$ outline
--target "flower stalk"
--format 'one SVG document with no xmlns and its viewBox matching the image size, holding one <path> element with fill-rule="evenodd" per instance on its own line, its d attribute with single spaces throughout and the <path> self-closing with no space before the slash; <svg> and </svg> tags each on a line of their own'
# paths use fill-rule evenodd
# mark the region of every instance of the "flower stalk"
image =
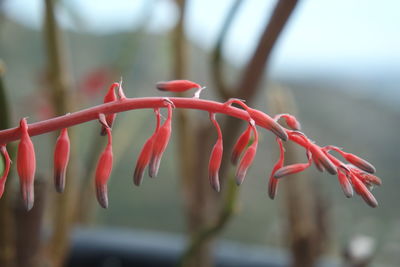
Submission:
<svg viewBox="0 0 400 267">
<path fill-rule="evenodd" d="M 185 108 L 203 110 L 209 112 L 211 121 L 217 130 L 217 140 L 210 154 L 209 167 L 209 176 L 210 184 L 216 191 L 220 191 L 219 173 L 223 151 L 223 144 L 221 128 L 215 118 L 216 113 L 224 114 L 244 120 L 249 122 L 249 126 L 238 139 L 233 149 L 231 160 L 235 166 L 239 161 L 236 173 L 236 181 L 238 185 L 242 184 L 248 170 L 255 158 L 259 141 L 257 127 L 259 126 L 274 133 L 279 146 L 280 154 L 279 159 L 274 166 L 268 183 L 268 193 L 271 199 L 275 198 L 277 191 L 278 180 L 285 176 L 306 170 L 314 163 L 318 169 L 337 176 L 346 197 L 351 197 L 354 191 L 362 197 L 368 205 L 375 207 L 379 204 L 369 190 L 374 185 L 381 185 L 381 179 L 371 174 L 376 171 L 372 164 L 354 154 L 348 153 L 335 146 L 321 147 L 300 131 L 300 124 L 295 117 L 289 114 L 279 114 L 272 118 L 261 111 L 249 107 L 241 99 L 231 99 L 223 103 L 200 99 L 198 94 L 191 98 L 179 97 L 168 98 L 162 97 L 134 98 L 127 98 L 123 92 L 121 82 L 112 84 L 104 100 L 103 104 L 66 115 L 28 125 L 25 119 L 21 119 L 19 127 L 0 131 L 1 153 L 6 160 L 6 171 L 11 162 L 5 149 L 7 143 L 20 139 L 18 150 L 17 164 L 23 198 L 27 211 L 32 208 L 34 199 L 33 182 L 36 164 L 34 147 L 30 137 L 57 130 L 62 130 L 56 143 L 54 156 L 55 178 L 56 191 L 60 192 L 64 191 L 66 173 L 69 157 L 69 140 L 66 128 L 96 119 L 100 121 L 103 131 L 107 134 L 108 142 L 106 147 L 99 157 L 95 180 L 97 200 L 103 208 L 108 208 L 107 182 L 110 177 L 113 163 L 111 125 L 114 121 L 117 113 L 137 109 L 154 109 L 156 116 L 156 127 L 154 132 L 144 145 L 138 158 L 133 176 L 134 185 L 140 185 L 144 173 L 144 169 L 148 166 L 150 178 L 157 176 L 163 154 L 166 149 L 170 139 L 172 130 L 172 118 L 173 108 Z M 300 163 L 284 166 L 284 150 L 283 141 L 291 141 L 304 148 L 308 159 L 308 163 Z M 179 91 L 193 89 L 203 89 L 199 85 L 186 81 L 177 81 L 158 83 L 157 88 L 168 91 Z M 168 113 L 165 121 L 161 126 L 159 108 L 166 108 Z M 350 164 L 346 164 L 329 153 L 331 151 L 337 152 Z M 277 122 L 282 117 L 291 129 L 286 129 Z M 5 170 L 0 180 L 0 189 L 4 184 L 7 173 Z M 249 146 L 251 135 L 254 139 Z M 114 91 L 118 88 L 118 98 Z M 233 103 L 241 108 L 232 107 Z"/>
</svg>

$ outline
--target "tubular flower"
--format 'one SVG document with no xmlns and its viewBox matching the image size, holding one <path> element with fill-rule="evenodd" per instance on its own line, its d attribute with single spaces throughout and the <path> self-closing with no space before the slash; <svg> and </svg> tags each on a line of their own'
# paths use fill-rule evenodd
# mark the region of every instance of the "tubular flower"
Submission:
<svg viewBox="0 0 400 267">
<path fill-rule="evenodd" d="M 113 161 L 112 144 L 112 137 L 110 128 L 105 128 L 108 138 L 108 142 L 104 150 L 101 154 L 99 158 L 96 170 L 95 181 L 96 193 L 97 199 L 100 205 L 104 208 L 108 208 L 108 192 L 107 183 L 109 179 L 111 173 Z"/>
<path fill-rule="evenodd" d="M 376 207 L 378 206 L 378 202 L 366 186 L 354 173 L 350 172 L 349 176 L 353 185 L 353 187 L 356 193 L 360 195 L 368 205 L 372 207 Z"/>
<path fill-rule="evenodd" d="M 11 160 L 8 153 L 5 145 L 1 145 L 0 148 L 0 153 L 1 153 L 4 160 L 4 164 L 5 166 L 2 174 L 0 178 L 0 198 L 1 198 L 4 192 L 4 189 L 7 178 L 10 170 Z"/>
<path fill-rule="evenodd" d="M 63 128 L 57 140 L 55 145 L 54 156 L 54 181 L 55 187 L 57 192 L 62 193 L 65 187 L 65 180 L 66 172 L 69 160 L 70 152 L 70 142 L 67 130 L 67 128 Z"/>
<path fill-rule="evenodd" d="M 252 130 L 254 134 L 254 139 L 253 143 L 249 146 L 240 162 L 236 172 L 236 182 L 238 185 L 242 184 L 248 169 L 252 163 L 256 154 L 257 150 L 258 142 L 258 133 L 255 126 L 254 125 L 254 121 L 251 121 L 250 124 L 252 128 Z"/>
<path fill-rule="evenodd" d="M 34 202 L 34 178 L 36 167 L 36 160 L 35 155 L 34 146 L 28 133 L 28 127 L 27 122 L 24 117 L 20 122 L 21 140 L 18 146 L 17 161 L 17 169 L 20 179 L 20 186 L 23 199 L 25 207 L 28 211 L 32 209 Z"/>
<path fill-rule="evenodd" d="M 337 174 L 337 168 L 325 154 L 320 147 L 314 144 L 310 143 L 309 145 L 309 149 L 312 154 L 312 156 L 315 160 L 313 161 L 318 162 L 317 165 L 321 166 L 331 174 L 333 175 Z"/>
<path fill-rule="evenodd" d="M 310 166 L 312 162 L 312 158 L 310 154 L 311 153 L 307 153 L 308 161 L 308 163 L 300 163 L 289 165 L 286 166 L 279 169 L 274 173 L 274 177 L 277 178 L 281 178 L 281 177 L 300 172 L 306 169 Z"/>
<path fill-rule="evenodd" d="M 134 178 L 133 180 L 135 185 L 138 186 L 141 184 L 143 176 L 144 170 L 146 168 L 150 161 L 152 155 L 153 149 L 154 139 L 158 132 L 160 124 L 160 117 L 159 108 L 155 109 L 156 119 L 156 127 L 154 132 L 152 135 L 145 143 L 137 160 L 137 161 L 134 173 Z"/>
<path fill-rule="evenodd" d="M 211 153 L 208 171 L 209 169 L 209 180 L 211 185 L 215 191 L 219 192 L 220 190 L 219 175 L 218 173 L 220 168 L 223 152 L 223 144 L 222 133 L 219 125 L 215 118 L 215 113 L 210 113 L 210 119 L 214 125 L 217 131 L 218 136 L 217 141 L 214 146 Z"/>
<path fill-rule="evenodd" d="M 366 172 L 371 173 L 375 173 L 376 171 L 375 167 L 372 164 L 365 160 L 353 154 L 342 151 L 343 150 L 339 148 L 334 146 L 327 146 L 326 149 L 333 150 L 337 152 L 350 163 L 354 165 L 360 169 Z"/>
<path fill-rule="evenodd" d="M 346 173 L 342 170 L 339 169 L 337 174 L 340 185 L 343 191 L 345 196 L 349 198 L 353 196 L 353 190 L 350 183 Z"/>
<path fill-rule="evenodd" d="M 281 139 L 277 138 L 276 139 L 276 140 L 279 146 L 280 155 L 278 160 L 275 164 L 273 168 L 269 179 L 268 188 L 268 194 L 271 199 L 274 199 L 276 195 L 277 191 L 277 188 L 279 179 L 275 178 L 275 176 L 274 175 L 277 170 L 282 168 L 284 163 L 284 149 L 283 144 Z"/>
<path fill-rule="evenodd" d="M 159 90 L 163 91 L 176 92 L 183 92 L 192 89 L 200 89 L 201 87 L 200 85 L 191 81 L 187 80 L 173 80 L 171 81 L 159 82 L 156 84 L 156 88 Z"/>
<path fill-rule="evenodd" d="M 149 176 L 152 177 L 156 177 L 158 173 L 159 168 L 162 156 L 169 142 L 170 137 L 171 133 L 172 108 L 172 104 L 171 104 L 167 102 L 168 114 L 168 116 L 166 120 L 162 126 L 160 127 L 155 136 L 154 139 L 153 149 L 150 161 L 149 172 Z"/>
<path fill-rule="evenodd" d="M 163 154 L 169 142 L 171 132 L 172 108 L 194 109 L 209 112 L 211 121 L 217 129 L 218 137 L 211 152 L 208 169 L 210 184 L 216 191 L 220 191 L 219 171 L 223 154 L 223 143 L 221 130 L 215 118 L 217 113 L 223 114 L 249 122 L 249 126 L 237 140 L 232 153 L 231 160 L 234 165 L 238 165 L 236 172 L 236 181 L 238 185 L 242 183 L 248 170 L 254 159 L 258 144 L 258 134 L 256 126 L 260 126 L 276 135 L 280 153 L 279 159 L 275 164 L 271 173 L 268 184 L 268 193 L 270 198 L 276 198 L 278 182 L 281 177 L 304 170 L 314 164 L 318 170 L 337 175 L 344 194 L 348 197 L 353 196 L 353 190 L 362 197 L 371 207 L 375 207 L 379 204 L 370 192 L 372 186 L 382 184 L 381 180 L 373 174 L 375 170 L 373 165 L 360 157 L 346 152 L 335 146 L 329 146 L 321 147 L 300 131 L 300 123 L 295 117 L 289 114 L 279 114 L 273 118 L 261 111 L 247 106 L 243 100 L 233 98 L 223 103 L 204 99 L 200 99 L 200 91 L 205 88 L 196 83 L 185 80 L 177 80 L 157 83 L 158 90 L 173 92 L 182 92 L 191 89 L 196 89 L 194 96 L 190 98 L 184 97 L 167 97 L 127 98 L 122 90 L 122 82 L 112 84 L 104 98 L 103 104 L 66 115 L 35 123 L 29 124 L 29 134 L 26 119 L 21 119 L 19 127 L 10 129 L 0 130 L 0 151 L 6 165 L 0 179 L 0 198 L 2 193 L 11 162 L 5 147 L 9 142 L 20 140 L 17 158 L 17 167 L 20 180 L 21 190 L 25 205 L 28 210 L 33 207 L 34 197 L 35 151 L 30 137 L 54 131 L 61 130 L 60 136 L 57 140 L 54 153 L 54 175 L 56 191 L 63 192 L 65 184 L 65 176 L 69 155 L 69 144 L 67 128 L 97 119 L 101 122 L 103 134 L 107 134 L 108 144 L 100 155 L 96 171 L 95 183 L 97 199 L 103 208 L 108 207 L 107 182 L 110 176 L 113 161 L 111 127 L 114 122 L 117 113 L 138 109 L 151 109 L 155 110 L 157 121 L 155 130 L 151 137 L 146 141 L 137 160 L 133 178 L 134 184 L 139 185 L 142 181 L 144 170 L 148 165 L 149 177 L 156 177 Z M 289 140 L 304 148 L 307 152 L 308 162 L 284 166 L 284 149 L 282 141 Z M 160 126 L 160 118 L 159 109 L 167 107 L 168 115 L 164 123 Z M 329 152 L 333 150 L 337 152 L 344 158 L 343 162 Z M 289 130 L 278 123 L 281 118 L 285 120 Z M 251 144 L 250 140 L 253 133 L 254 139 Z M 240 108 L 234 106 L 239 104 Z"/>
<path fill-rule="evenodd" d="M 115 91 L 116 88 L 120 87 L 120 83 L 113 83 L 110 87 L 107 93 L 104 98 L 104 103 L 108 103 L 113 102 L 117 100 L 117 97 Z M 110 114 L 105 115 L 106 119 L 107 125 L 111 128 L 116 117 L 116 113 L 112 113 Z M 103 124 L 102 126 L 101 135 L 103 136 L 107 134 L 106 129 L 106 128 Z"/>
<path fill-rule="evenodd" d="M 233 165 L 237 165 L 239 159 L 242 153 L 248 144 L 249 143 L 252 129 L 251 125 L 248 125 L 247 129 L 246 129 L 238 139 L 235 144 L 233 150 L 232 149 L 231 161 Z"/>
<path fill-rule="evenodd" d="M 275 122 L 276 120 L 277 122 L 280 118 L 284 118 L 287 124 L 291 129 L 295 130 L 299 130 L 301 129 L 301 125 L 294 116 L 293 116 L 289 114 L 279 114 L 274 117 Z"/>
</svg>

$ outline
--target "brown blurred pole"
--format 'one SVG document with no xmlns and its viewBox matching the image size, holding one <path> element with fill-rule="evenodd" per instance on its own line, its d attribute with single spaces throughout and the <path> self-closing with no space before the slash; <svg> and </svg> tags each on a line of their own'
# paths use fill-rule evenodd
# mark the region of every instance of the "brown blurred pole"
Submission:
<svg viewBox="0 0 400 267">
<path fill-rule="evenodd" d="M 63 115 L 74 109 L 71 99 L 71 84 L 64 53 L 65 50 L 61 32 L 55 14 L 55 0 L 44 0 L 45 8 L 44 35 L 48 62 L 47 71 L 49 82 L 49 90 L 54 110 L 57 115 Z M 70 129 L 69 134 L 71 141 L 71 148 L 70 159 L 67 174 L 65 191 L 61 194 L 52 193 L 53 215 L 53 221 L 49 244 L 47 244 L 47 256 L 50 261 L 51 265 L 57 267 L 62 266 L 69 248 L 69 237 L 74 221 L 77 191 L 76 184 L 77 169 L 76 158 L 78 156 L 74 147 L 76 139 L 73 132 Z M 58 133 L 55 133 L 55 139 Z"/>
<path fill-rule="evenodd" d="M 197 158 L 196 165 L 189 164 L 185 166 L 195 166 L 191 171 L 192 177 L 188 176 L 184 189 L 187 197 L 185 202 L 189 219 L 189 226 L 192 230 L 192 242 L 187 248 L 192 251 L 186 251 L 184 255 L 187 259 L 188 264 L 183 263 L 183 266 L 208 266 L 212 264 L 210 253 L 211 242 L 217 234 L 221 232 L 231 217 L 234 208 L 225 208 L 234 205 L 237 193 L 227 194 L 224 184 L 227 179 L 229 156 L 229 150 L 233 145 L 241 125 L 235 119 L 225 118 L 217 118 L 223 127 L 224 139 L 224 146 L 228 151 L 224 155 L 220 172 L 222 187 L 222 192 L 217 194 L 210 189 L 207 177 L 207 167 L 210 150 L 214 141 L 215 135 L 211 126 L 197 127 L 197 143 L 195 153 L 185 153 L 178 151 L 184 156 L 196 154 Z M 213 71 L 218 71 L 213 75 L 219 94 L 223 96 L 245 98 L 250 102 L 254 97 L 264 76 L 266 66 L 272 50 L 280 34 L 296 5 L 297 0 L 279 0 L 276 5 L 270 20 L 266 24 L 265 29 L 255 50 L 246 67 L 238 84 L 229 90 L 222 76 L 221 51 L 224 39 L 239 6 L 239 2 L 235 2 L 227 18 L 225 25 L 222 30 L 216 49 L 213 54 Z M 176 31 L 182 34 L 183 24 L 178 24 Z M 173 44 L 179 53 L 177 44 Z M 229 199 L 230 194 L 235 197 Z"/>
<path fill-rule="evenodd" d="M 321 197 L 315 181 L 303 173 L 299 173 L 282 178 L 279 185 L 284 197 L 284 216 L 287 221 L 284 235 L 285 243 L 287 242 L 291 251 L 291 266 L 296 267 L 311 266 L 315 266 L 317 261 L 325 249 L 328 241 L 328 217 L 326 197 Z M 288 90 L 280 88 L 278 89 L 270 90 L 268 94 L 269 100 L 269 105 L 275 114 L 284 113 L 296 114 L 296 109 L 292 93 Z M 291 142 L 286 142 L 285 145 L 286 150 L 285 155 L 285 164 L 289 164 L 301 162 L 306 162 L 305 150 L 300 152 L 295 149 L 299 148 Z"/>
</svg>

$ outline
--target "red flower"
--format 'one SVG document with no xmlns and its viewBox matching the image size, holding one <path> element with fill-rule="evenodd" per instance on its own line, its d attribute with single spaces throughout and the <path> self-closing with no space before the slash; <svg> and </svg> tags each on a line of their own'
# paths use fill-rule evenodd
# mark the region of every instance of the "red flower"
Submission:
<svg viewBox="0 0 400 267">
<path fill-rule="evenodd" d="M 25 206 L 28 211 L 33 207 L 34 201 L 34 178 L 36 166 L 36 160 L 35 155 L 34 146 L 28 133 L 28 127 L 27 122 L 24 117 L 20 122 L 21 140 L 18 146 L 17 163 L 17 169 L 20 179 L 20 186 Z"/>
<path fill-rule="evenodd" d="M 4 192 L 4 189 L 7 178 L 9 173 L 11 162 L 10 158 L 5 145 L 1 145 L 0 148 L 0 153 L 2 154 L 4 161 L 5 167 L 3 171 L 2 175 L 0 178 L 0 198 L 1 198 Z"/>
<path fill-rule="evenodd" d="M 274 117 L 274 118 L 277 122 L 280 118 L 284 118 L 287 124 L 291 129 L 295 130 L 299 130 L 301 129 L 301 125 L 300 124 L 295 117 L 289 114 L 279 114 Z"/>
<path fill-rule="evenodd" d="M 162 91 L 179 92 L 183 92 L 192 89 L 200 89 L 201 87 L 200 85 L 191 81 L 187 80 L 171 80 L 173 81 L 159 82 L 156 84 L 156 88 Z"/>
<path fill-rule="evenodd" d="M 67 130 L 67 128 L 63 128 L 57 140 L 55 145 L 54 156 L 54 180 L 56 191 L 60 193 L 64 192 L 65 184 L 65 179 L 67 166 L 69 161 L 70 149 L 70 142 Z"/>
<path fill-rule="evenodd" d="M 250 140 L 251 133 L 252 127 L 251 129 L 251 125 L 248 125 L 247 129 L 243 132 L 236 142 L 236 144 L 235 144 L 232 152 L 231 159 L 232 164 L 237 165 L 239 159 L 243 151 L 247 146 Z"/>
<path fill-rule="evenodd" d="M 357 176 L 352 173 L 350 173 L 350 178 L 353 185 L 353 187 L 357 194 L 359 194 L 369 206 L 373 207 L 377 207 L 378 205 L 378 203 L 374 196 L 372 194 L 364 184 Z"/>
<path fill-rule="evenodd" d="M 343 191 L 345 196 L 349 198 L 353 196 L 353 190 L 350 183 L 346 173 L 342 172 L 344 171 L 339 169 L 337 174 L 339 182 Z"/>
<path fill-rule="evenodd" d="M 268 193 L 270 198 L 273 199 L 275 198 L 277 192 L 277 188 L 279 179 L 275 178 L 274 176 L 275 172 L 283 166 L 284 162 L 284 149 L 283 144 L 281 139 L 277 138 L 276 139 L 276 140 L 279 145 L 280 155 L 278 160 L 275 164 L 272 170 L 269 180 L 268 189 Z"/>
<path fill-rule="evenodd" d="M 159 129 L 156 134 L 154 138 L 154 141 L 152 155 L 150 160 L 149 175 L 151 177 L 156 177 L 158 172 L 162 156 L 169 142 L 170 137 L 171 133 L 172 108 L 172 104 L 168 103 L 168 116 L 166 120 L 162 126 Z"/>
<path fill-rule="evenodd" d="M 108 208 L 108 194 L 107 183 L 111 173 L 113 161 L 112 144 L 112 139 L 111 132 L 110 128 L 105 128 L 108 136 L 108 141 L 107 145 L 105 149 L 101 154 L 97 166 L 95 180 L 96 193 L 97 199 L 100 205 L 104 208 Z"/>
<path fill-rule="evenodd" d="M 248 169 L 252 163 L 256 154 L 257 150 L 258 142 L 258 133 L 255 126 L 254 125 L 254 121 L 250 122 L 254 135 L 254 139 L 253 143 L 249 146 L 240 162 L 238 169 L 237 167 L 236 176 L 236 182 L 239 186 L 243 182 Z"/>
<path fill-rule="evenodd" d="M 308 153 L 307 151 L 308 163 L 299 163 L 285 166 L 279 169 L 274 173 L 274 177 L 277 178 L 281 178 L 281 177 L 300 172 L 306 169 L 311 166 L 312 161 L 312 157 L 309 151 Z"/>
<path fill-rule="evenodd" d="M 214 189 L 215 191 L 219 192 L 220 190 L 219 175 L 218 173 L 220 168 L 223 152 L 223 144 L 222 133 L 219 125 L 215 118 L 215 113 L 210 113 L 210 119 L 214 125 L 216 127 L 218 136 L 217 141 L 214 146 L 212 150 L 209 162 L 209 180 L 211 185 Z"/>
<path fill-rule="evenodd" d="M 153 152 L 153 148 L 155 136 L 156 136 L 159 129 L 160 121 L 160 116 L 159 109 L 155 109 L 156 117 L 156 127 L 154 132 L 152 135 L 145 143 L 137 160 L 137 161 L 134 173 L 134 184 L 138 186 L 140 185 L 143 177 L 144 169 L 146 168 L 150 161 Z"/>
</svg>

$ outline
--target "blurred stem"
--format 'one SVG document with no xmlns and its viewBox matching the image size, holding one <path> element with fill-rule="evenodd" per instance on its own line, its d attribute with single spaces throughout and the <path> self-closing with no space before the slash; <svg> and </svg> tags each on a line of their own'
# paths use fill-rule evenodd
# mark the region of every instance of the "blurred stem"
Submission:
<svg viewBox="0 0 400 267">
<path fill-rule="evenodd" d="M 186 262 L 191 259 L 193 255 L 199 248 L 202 244 L 222 231 L 233 215 L 235 210 L 237 200 L 238 188 L 232 176 L 228 181 L 226 195 L 224 200 L 224 204 L 221 208 L 220 213 L 217 220 L 214 225 L 204 229 L 198 233 L 192 238 L 190 243 L 184 252 L 177 266 L 185 266 Z"/>
<path fill-rule="evenodd" d="M 232 5 L 229 11 L 218 36 L 217 42 L 215 47 L 212 53 L 212 60 L 211 69 L 213 78 L 218 92 L 223 99 L 233 98 L 235 96 L 229 91 L 229 87 L 225 84 L 226 82 L 223 76 L 223 61 L 222 52 L 223 44 L 230 29 L 238 10 L 239 10 L 240 6 L 244 1 L 240 0 L 235 0 Z"/>
<path fill-rule="evenodd" d="M 51 88 L 53 106 L 57 115 L 62 115 L 73 109 L 72 104 L 69 98 L 68 89 L 70 86 L 68 72 L 66 66 L 66 62 L 63 54 L 64 50 L 61 34 L 55 15 L 55 0 L 44 0 L 45 4 L 45 21 L 44 25 L 45 29 L 45 42 L 47 47 L 48 59 L 48 72 L 49 84 Z M 54 216 L 53 229 L 47 249 L 47 255 L 52 266 L 62 266 L 68 250 L 69 242 L 69 233 L 72 227 L 76 197 L 75 177 L 77 172 L 76 167 L 76 151 L 72 145 L 67 178 L 68 183 L 63 194 L 54 196 Z M 76 139 L 72 131 L 68 131 L 71 140 L 71 144 L 75 144 Z"/>
<path fill-rule="evenodd" d="M 256 48 L 246 67 L 238 84 L 237 92 L 235 94 L 238 98 L 247 100 L 248 101 L 255 96 L 256 91 L 264 75 L 266 66 L 276 42 L 288 20 L 295 8 L 298 0 L 278 0 L 269 21 L 266 25 Z"/>
<path fill-rule="evenodd" d="M 15 218 L 11 207 L 12 203 L 11 198 L 12 190 L 10 190 L 10 183 L 8 179 L 8 182 L 6 183 L 4 193 L 0 202 L 0 266 L 8 266 L 12 267 L 15 266 L 15 226 Z M 7 98 L 5 85 L 3 80 L 4 66 L 2 62 L 0 62 L 0 129 L 6 129 L 11 127 L 10 122 L 10 111 Z M 12 159 L 15 155 L 15 148 L 12 144 L 8 146 L 8 151 Z M 12 177 L 14 168 L 11 168 L 8 178 L 9 179 Z"/>
<path fill-rule="evenodd" d="M 287 226 L 284 235 L 284 239 L 288 241 L 292 254 L 291 261 L 291 266 L 295 267 L 310 266 L 315 266 L 318 259 L 324 250 L 327 240 L 328 217 L 326 203 L 326 196 L 322 198 L 315 183 L 311 177 L 305 177 L 303 173 L 299 173 L 280 183 L 284 192 L 284 200 L 286 215 Z M 296 114 L 295 102 L 291 91 L 281 89 L 275 89 L 269 92 L 270 105 L 275 113 L 285 113 Z M 286 147 L 285 160 L 289 162 L 299 162 L 299 157 L 296 148 L 292 142 L 287 142 Z"/>
<path fill-rule="evenodd" d="M 201 152 L 196 151 L 198 144 L 195 139 L 196 135 L 193 128 L 197 126 L 190 122 L 187 111 L 182 110 L 177 110 L 176 115 L 178 138 L 178 153 L 180 168 L 184 201 L 184 208 L 188 225 L 188 232 L 193 239 L 204 224 L 205 218 L 205 205 L 203 188 L 201 182 L 196 176 L 201 173 L 201 167 L 199 162 L 202 158 Z M 179 10 L 179 19 L 172 33 L 173 65 L 173 79 L 184 79 L 187 74 L 188 65 L 187 54 L 187 45 L 184 33 L 184 23 L 186 0 L 175 0 Z M 208 266 L 210 261 L 209 247 L 203 243 L 197 247 L 195 252 L 191 254 L 191 260 L 185 262 L 186 266 Z M 178 93 L 177 96 L 184 96 L 184 93 Z"/>
</svg>

